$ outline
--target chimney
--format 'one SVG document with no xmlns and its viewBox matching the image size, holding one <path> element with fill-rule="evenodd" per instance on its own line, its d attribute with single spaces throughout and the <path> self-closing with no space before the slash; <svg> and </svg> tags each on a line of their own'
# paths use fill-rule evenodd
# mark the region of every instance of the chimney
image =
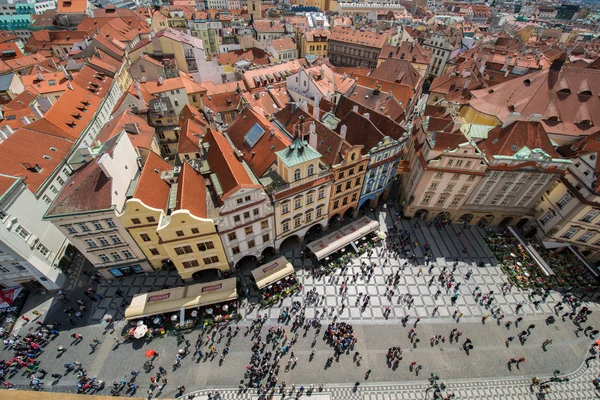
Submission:
<svg viewBox="0 0 600 400">
<path fill-rule="evenodd" d="M 369 120 L 370 118 L 370 113 L 364 113 L 363 116 L 364 117 Z"/>
<path fill-rule="evenodd" d="M 508 69 L 508 65 L 509 66 L 512 59 L 512 57 L 508 56 L 507 56 L 505 60 L 504 64 L 501 70 L 502 71 L 504 71 Z"/>
<path fill-rule="evenodd" d="M 480 69 L 479 70 L 480 74 L 483 74 L 485 70 L 487 60 L 489 56 L 487 55 L 489 54 L 486 54 L 482 57 Z"/>
<path fill-rule="evenodd" d="M 320 111 L 319 107 L 320 101 L 320 96 L 316 95 L 313 101 L 313 118 L 318 121 L 320 121 Z"/>
<path fill-rule="evenodd" d="M 309 146 L 316 150 L 317 148 L 317 138 L 316 129 L 314 121 L 310 124 L 309 129 Z"/>
<path fill-rule="evenodd" d="M 373 96 L 375 96 L 379 95 L 382 87 L 382 85 L 381 83 L 377 83 L 375 88 L 372 93 Z"/>
<path fill-rule="evenodd" d="M 540 122 L 542 120 L 543 116 L 540 114 L 531 114 L 529 118 L 528 119 L 529 122 Z"/>
<path fill-rule="evenodd" d="M 508 116 L 506 118 L 502 125 L 502 128 L 504 128 L 521 119 L 521 114 L 517 112 L 510 112 Z"/>
<path fill-rule="evenodd" d="M 44 116 L 44 114 L 39 107 L 39 106 L 36 101 L 36 103 L 34 104 L 30 107 L 37 119 L 42 119 Z"/>
<path fill-rule="evenodd" d="M 162 85 L 164 82 L 164 78 L 161 76 L 159 76 L 158 79 L 158 85 Z"/>
<path fill-rule="evenodd" d="M 340 129 L 340 135 L 344 140 L 346 139 L 347 131 L 347 127 L 346 125 L 342 125 Z"/>
<path fill-rule="evenodd" d="M 465 78 L 464 86 L 463 84 L 463 89 L 468 89 L 471 79 L 470 77 L 466 79 Z"/>
<path fill-rule="evenodd" d="M 359 109 L 358 105 L 354 105 L 352 111 L 357 112 L 358 114 Z"/>
</svg>

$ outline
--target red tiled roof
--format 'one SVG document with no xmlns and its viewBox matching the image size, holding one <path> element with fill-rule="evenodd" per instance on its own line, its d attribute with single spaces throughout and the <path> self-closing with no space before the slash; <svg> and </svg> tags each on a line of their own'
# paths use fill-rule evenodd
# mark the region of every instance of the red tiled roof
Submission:
<svg viewBox="0 0 600 400">
<path fill-rule="evenodd" d="M 242 163 L 236 157 L 232 146 L 222 133 L 210 129 L 203 140 L 210 144 L 207 157 L 211 170 L 216 174 L 223 192 L 220 198 L 221 202 L 227 199 L 238 190 L 244 188 L 261 188 L 261 185 L 255 183 Z"/>
<path fill-rule="evenodd" d="M 393 46 L 387 45 L 383 46 L 379 55 L 379 59 L 387 59 L 391 58 L 396 59 L 403 59 L 412 63 L 425 64 L 429 64 L 431 60 L 431 52 L 423 48 L 416 42 L 412 43 L 404 40 L 399 46 Z"/>
<path fill-rule="evenodd" d="M 45 216 L 54 217 L 76 213 L 110 209 L 112 205 L 112 179 L 105 175 L 102 169 L 96 162 L 101 158 L 97 157 L 74 172 L 69 178 L 47 212 Z M 115 137 L 112 142 L 107 144 L 105 151 L 110 153 L 118 141 Z"/>
<path fill-rule="evenodd" d="M 192 119 L 201 126 L 206 126 L 208 124 L 202 113 L 197 109 L 188 104 L 185 104 L 178 118 L 179 120 L 179 126 L 183 126 L 187 120 Z"/>
<path fill-rule="evenodd" d="M 275 49 L 277 51 L 282 51 L 293 50 L 297 48 L 295 41 L 292 38 L 286 37 L 278 39 L 276 39 L 272 40 L 272 45 Z"/>
<path fill-rule="evenodd" d="M 381 49 L 386 43 L 389 36 L 387 33 L 380 33 L 367 30 L 363 31 L 352 28 L 335 27 L 332 31 L 329 37 L 329 42 L 333 41 L 337 41 L 360 45 L 369 47 L 373 47 Z"/>
<path fill-rule="evenodd" d="M 374 136 L 385 135 L 397 140 L 401 138 L 405 131 L 400 125 L 387 116 L 376 111 L 365 107 L 351 99 L 347 98 L 346 96 L 342 96 L 335 113 L 338 118 L 344 119 L 346 115 L 350 114 L 353 110 L 355 106 L 358 107 L 358 112 L 361 117 L 368 112 L 369 116 L 368 121 L 376 127 L 379 133 Z M 352 130 L 360 130 L 360 126 L 365 125 L 359 118 L 360 125 L 356 127 L 351 124 L 346 124 L 348 128 L 348 133 Z M 343 122 L 339 122 L 337 131 L 338 131 Z M 354 143 L 348 139 L 346 140 L 352 144 L 361 144 L 359 143 Z M 370 146 L 366 151 L 368 151 L 375 146 Z M 383 138 L 381 136 L 375 143 L 376 143 Z M 357 120 L 353 115 L 352 119 Z M 362 133 L 358 133 L 360 136 Z"/>
<path fill-rule="evenodd" d="M 138 199 L 147 206 L 155 209 L 166 210 L 167 205 L 169 198 L 170 186 L 165 180 L 161 179 L 161 172 L 166 171 L 170 171 L 174 168 L 159 156 L 153 152 L 149 152 L 134 193 L 133 197 Z"/>
<path fill-rule="evenodd" d="M 241 92 L 227 92 L 225 93 L 216 94 L 208 95 L 203 95 L 202 100 L 205 108 L 208 108 L 217 113 L 221 112 L 225 112 L 235 110 L 241 108 Z"/>
<path fill-rule="evenodd" d="M 251 109 L 245 108 L 227 129 L 227 134 L 237 149 L 241 150 L 244 158 L 257 177 L 261 177 L 266 173 L 276 160 L 275 152 L 284 149 L 291 144 L 291 139 L 285 134 L 281 132 L 269 121 L 261 114 Z M 244 137 L 255 124 L 261 127 L 265 132 L 252 148 L 244 141 Z M 274 131 L 274 135 L 270 134 Z"/>
<path fill-rule="evenodd" d="M 285 29 L 284 24 L 277 20 L 254 20 L 253 25 L 254 29 L 258 32 L 284 32 Z"/>
<path fill-rule="evenodd" d="M 74 141 L 41 133 L 31 130 L 27 127 L 18 130 L 4 141 L 0 145 L 0 173 L 23 178 L 30 191 L 35 193 L 57 167 L 61 166 L 66 156 L 73 145 Z M 39 172 L 35 172 L 34 168 L 36 165 L 40 168 Z M 44 158 L 45 155 L 50 158 Z"/>
<path fill-rule="evenodd" d="M 271 96 L 270 91 L 258 91 L 252 94 L 248 93 L 242 93 L 244 99 L 254 110 L 264 114 L 265 115 L 269 115 L 274 113 L 280 110 L 279 106 L 277 105 L 275 101 Z"/>
<path fill-rule="evenodd" d="M 478 143 L 478 147 L 491 159 L 494 155 L 503 156 L 513 156 L 522 148 L 526 146 L 530 149 L 541 149 L 552 157 L 556 158 L 560 157 L 554 148 L 543 126 L 540 122 L 528 121 L 517 121 L 504 128 L 497 127 L 488 132 L 488 138 Z"/>
<path fill-rule="evenodd" d="M 411 64 L 409 60 L 387 59 L 372 72 L 369 77 L 385 80 L 391 82 L 401 83 L 413 88 L 417 88 L 422 79 L 420 75 Z"/>
<path fill-rule="evenodd" d="M 95 138 L 102 143 L 119 134 L 124 130 L 126 130 L 130 140 L 134 147 L 139 148 L 148 149 L 151 147 L 155 133 L 155 129 L 148 124 L 147 120 L 136 115 L 129 110 L 125 110 L 115 115 L 111 120 L 107 122 Z M 137 128 L 137 131 L 132 130 L 134 124 Z"/>
<path fill-rule="evenodd" d="M 178 179 L 177 198 L 176 210 L 187 210 L 194 216 L 202 218 L 206 218 L 207 214 L 207 207 L 206 182 L 203 176 L 195 170 L 187 163 L 183 163 L 182 169 Z"/>
<path fill-rule="evenodd" d="M 201 138 L 204 134 L 203 126 L 196 122 L 195 119 L 187 119 L 185 123 L 184 123 L 180 132 L 177 152 L 178 154 L 191 153 L 195 153 L 199 151 L 199 149 Z"/>
<path fill-rule="evenodd" d="M 83 13 L 86 11 L 88 4 L 88 0 L 58 0 L 56 7 L 57 13 Z"/>
</svg>

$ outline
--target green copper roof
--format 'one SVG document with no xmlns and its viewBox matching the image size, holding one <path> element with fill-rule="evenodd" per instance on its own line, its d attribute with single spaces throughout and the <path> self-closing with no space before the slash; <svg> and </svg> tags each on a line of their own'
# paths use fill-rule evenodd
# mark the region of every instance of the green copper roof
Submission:
<svg viewBox="0 0 600 400">
<path fill-rule="evenodd" d="M 306 162 L 321 158 L 321 154 L 309 146 L 307 142 L 299 138 L 295 138 L 290 146 L 285 149 L 276 152 L 277 157 L 288 167 L 292 167 Z"/>
</svg>

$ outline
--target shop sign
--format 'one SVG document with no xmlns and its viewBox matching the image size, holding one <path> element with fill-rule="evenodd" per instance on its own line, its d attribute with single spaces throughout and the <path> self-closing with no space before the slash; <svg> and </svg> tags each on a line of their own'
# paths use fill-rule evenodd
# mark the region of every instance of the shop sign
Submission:
<svg viewBox="0 0 600 400">
<path fill-rule="evenodd" d="M 203 287 L 201 291 L 202 293 L 207 292 L 218 290 L 219 290 L 222 288 L 222 284 L 214 284 L 216 285 L 212 285 Z"/>
<path fill-rule="evenodd" d="M 165 300 L 169 298 L 170 297 L 170 293 L 164 293 L 166 294 L 154 295 L 149 297 L 147 301 L 148 303 L 152 302 Z"/>
</svg>

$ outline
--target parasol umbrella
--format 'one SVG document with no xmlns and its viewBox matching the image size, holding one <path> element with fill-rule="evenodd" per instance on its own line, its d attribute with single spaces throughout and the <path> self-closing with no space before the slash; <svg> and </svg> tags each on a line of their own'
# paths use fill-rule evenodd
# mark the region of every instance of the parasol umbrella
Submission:
<svg viewBox="0 0 600 400">
<path fill-rule="evenodd" d="M 378 234 L 377 234 L 380 239 L 385 239 L 387 235 L 386 234 L 385 232 L 380 232 L 382 231 L 378 232 Z"/>
<path fill-rule="evenodd" d="M 515 257 L 516 257 L 518 256 L 513 253 L 510 253 L 510 256 L 514 258 Z"/>
<path fill-rule="evenodd" d="M 162 321 L 160 317 L 156 317 L 153 321 L 154 324 L 157 325 L 161 323 Z"/>
<path fill-rule="evenodd" d="M 176 314 L 173 314 L 171 317 L 171 321 L 177 321 L 178 318 Z"/>
<path fill-rule="evenodd" d="M 148 349 L 145 354 L 146 358 L 151 358 L 159 355 L 158 354 L 155 350 L 152 349 Z"/>
<path fill-rule="evenodd" d="M 195 318 L 196 316 L 197 318 L 198 312 L 195 310 L 191 312 L 191 316 Z"/>
<path fill-rule="evenodd" d="M 598 345 L 600 345 L 600 339 L 596 339 L 595 343 Z"/>
<path fill-rule="evenodd" d="M 137 325 L 138 327 L 144 325 L 144 322 L 141 320 L 140 319 L 137 323 Z"/>
<path fill-rule="evenodd" d="M 205 311 L 206 313 L 210 315 L 213 314 L 213 309 L 211 308 L 207 308 Z"/>
<path fill-rule="evenodd" d="M 223 311 L 228 311 L 229 307 L 228 305 L 225 305 L 222 307 Z"/>
<path fill-rule="evenodd" d="M 145 325 L 140 325 L 135 329 L 134 334 L 133 333 L 134 338 L 139 339 L 145 336 L 148 330 L 148 327 Z"/>
</svg>

